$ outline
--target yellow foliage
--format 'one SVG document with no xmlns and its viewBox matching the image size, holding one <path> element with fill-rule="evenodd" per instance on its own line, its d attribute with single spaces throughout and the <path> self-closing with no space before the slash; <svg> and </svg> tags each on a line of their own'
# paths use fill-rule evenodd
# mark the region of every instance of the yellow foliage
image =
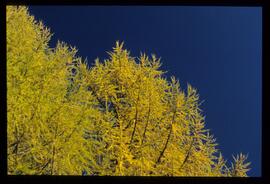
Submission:
<svg viewBox="0 0 270 184">
<path fill-rule="evenodd" d="M 180 83 L 173 76 L 170 81 L 163 77 L 164 72 L 160 69 L 161 64 L 154 54 L 150 58 L 143 53 L 138 59 L 131 57 L 129 52 L 125 50 L 122 43 L 117 42 L 112 52 L 108 52 L 110 58 L 102 62 L 97 59 L 94 65 L 89 69 L 84 61 L 76 55 L 77 50 L 60 41 L 54 49 L 49 48 L 48 43 L 52 34 L 41 22 L 36 22 L 33 16 L 29 15 L 26 7 L 7 6 L 7 83 L 8 91 L 7 95 L 8 109 L 8 174 L 63 175 L 81 175 L 83 171 L 90 175 L 147 176 L 151 175 L 182 176 L 246 176 L 249 163 L 244 163 L 246 157 L 241 154 L 235 158 L 235 163 L 228 169 L 220 153 L 218 158 L 215 140 L 205 128 L 205 122 L 199 106 L 199 96 L 194 88 L 188 85 L 185 93 L 180 87 Z"/>
</svg>

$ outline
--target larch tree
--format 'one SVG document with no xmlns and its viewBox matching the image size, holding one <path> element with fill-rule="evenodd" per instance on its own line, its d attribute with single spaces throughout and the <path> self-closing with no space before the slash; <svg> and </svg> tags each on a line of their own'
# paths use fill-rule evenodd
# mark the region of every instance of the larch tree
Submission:
<svg viewBox="0 0 270 184">
<path fill-rule="evenodd" d="M 117 42 L 112 52 L 108 52 L 109 58 L 103 61 L 96 60 L 94 64 L 90 67 L 76 55 L 77 50 L 62 42 L 58 42 L 56 48 L 49 48 L 48 43 L 52 35 L 49 30 L 40 22 L 35 21 L 33 16 L 30 16 L 26 7 L 7 6 L 7 74 L 8 158 L 8 174 L 61 175 L 81 175 L 82 173 L 90 175 L 147 176 L 246 176 L 250 163 L 246 163 L 247 156 L 241 154 L 234 157 L 234 163 L 229 167 L 218 149 L 214 138 L 205 127 L 205 119 L 200 108 L 199 96 L 196 89 L 189 84 L 186 91 L 182 90 L 179 81 L 173 77 L 169 80 L 165 79 L 164 72 L 160 68 L 161 62 L 154 54 L 149 57 L 143 53 L 137 58 L 130 56 L 130 52 L 123 48 L 123 43 Z"/>
<path fill-rule="evenodd" d="M 73 77 L 69 70 L 69 66 L 74 60 L 81 64 L 81 59 L 75 57 L 76 49 L 70 48 L 65 44 L 59 42 L 55 49 L 48 49 L 48 42 L 51 35 L 48 30 L 41 23 L 37 23 L 32 16 L 29 16 L 26 7 L 13 7 L 7 6 L 7 101 L 8 105 L 7 109 L 8 121 L 8 174 L 49 174 L 58 175 L 65 174 L 80 175 L 83 169 L 87 168 L 88 164 L 91 160 L 95 159 L 91 153 L 91 147 L 94 142 L 87 141 L 84 136 L 86 130 L 93 128 L 93 123 L 101 118 L 101 113 L 97 110 L 92 108 L 95 102 L 92 95 L 86 92 L 86 75 L 87 69 L 86 65 L 79 65 L 81 74 Z M 81 87 L 76 90 L 70 90 L 71 83 Z"/>
</svg>

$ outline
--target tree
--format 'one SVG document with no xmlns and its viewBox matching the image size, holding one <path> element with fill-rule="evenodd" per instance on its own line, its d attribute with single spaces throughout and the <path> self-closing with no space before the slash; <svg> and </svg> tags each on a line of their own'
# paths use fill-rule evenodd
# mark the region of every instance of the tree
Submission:
<svg viewBox="0 0 270 184">
<path fill-rule="evenodd" d="M 88 166 L 89 160 L 93 160 L 90 149 L 93 143 L 86 140 L 83 136 L 86 130 L 91 129 L 93 121 L 99 121 L 100 113 L 91 106 L 95 104 L 92 95 L 83 89 L 86 88 L 85 77 L 81 77 L 74 80 L 74 83 L 80 83 L 80 88 L 67 97 L 68 89 L 70 85 L 70 74 L 65 64 L 74 61 L 81 62 L 81 59 L 75 57 L 76 49 L 70 48 L 65 44 L 59 42 L 55 49 L 48 49 L 48 42 L 51 35 L 49 30 L 29 16 L 25 7 L 9 7 L 7 9 L 7 86 L 8 90 L 7 97 L 8 106 L 7 110 L 8 120 L 8 170 L 9 174 L 81 174 L 81 171 Z M 86 71 L 86 65 L 79 65 L 82 76 Z"/>
<path fill-rule="evenodd" d="M 160 69 L 161 61 L 154 55 L 149 57 L 142 53 L 138 59 L 130 56 L 129 52 L 123 48 L 123 43 L 116 42 L 116 46 L 109 54 L 109 59 L 102 62 L 97 59 L 91 68 L 80 58 L 76 56 L 77 50 L 60 41 L 54 49 L 49 48 L 48 43 L 52 34 L 41 22 L 36 22 L 33 16 L 29 15 L 26 7 L 19 7 L 7 6 L 7 81 L 8 91 L 7 95 L 8 107 L 8 174 L 26 174 L 75 175 L 87 174 L 94 175 L 116 175 L 125 176 L 129 175 L 142 176 L 157 175 L 180 176 L 247 176 L 249 163 L 245 163 L 247 157 L 242 154 L 238 155 L 230 168 L 226 166 L 226 162 L 217 149 L 215 139 L 205 127 L 205 119 L 200 108 L 199 96 L 196 89 L 188 84 L 186 93 L 180 87 L 180 83 L 173 77 L 169 80 L 165 79 L 164 72 Z"/>
</svg>

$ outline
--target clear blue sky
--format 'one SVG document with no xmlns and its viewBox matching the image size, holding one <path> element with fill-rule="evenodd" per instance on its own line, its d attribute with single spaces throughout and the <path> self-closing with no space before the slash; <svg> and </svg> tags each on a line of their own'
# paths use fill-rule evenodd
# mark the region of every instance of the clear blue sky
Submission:
<svg viewBox="0 0 270 184">
<path fill-rule="evenodd" d="M 180 80 L 181 85 L 185 90 L 187 82 L 198 89 L 201 99 L 206 101 L 201 105 L 206 118 L 206 128 L 209 128 L 217 139 L 218 146 L 227 160 L 231 162 L 231 155 L 242 152 L 249 153 L 249 159 L 252 163 L 252 170 L 247 173 L 251 176 L 261 176 L 261 132 L 262 64 L 262 9 L 258 7 L 182 7 L 178 6 L 170 7 L 157 6 L 153 7 L 142 6 L 130 7 L 111 6 L 107 7 L 97 6 L 53 6 L 31 6 L 29 10 L 37 19 L 41 20 L 55 33 L 50 44 L 53 48 L 57 40 L 61 40 L 78 48 L 78 55 L 88 59 L 89 63 L 93 62 L 96 57 L 103 59 L 108 57 L 105 51 L 110 51 L 116 40 L 125 41 L 125 47 L 130 50 L 132 56 L 138 56 L 141 50 L 149 54 L 154 53 L 162 59 L 162 69 L 168 71 L 167 76 L 174 75 Z"/>
</svg>

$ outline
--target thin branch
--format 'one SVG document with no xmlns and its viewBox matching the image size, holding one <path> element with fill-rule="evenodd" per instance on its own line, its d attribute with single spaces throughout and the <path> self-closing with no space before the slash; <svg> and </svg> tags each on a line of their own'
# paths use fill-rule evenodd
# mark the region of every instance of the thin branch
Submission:
<svg viewBox="0 0 270 184">
<path fill-rule="evenodd" d="M 147 114 L 147 119 L 143 134 L 142 143 L 143 144 L 144 143 L 146 131 L 149 123 L 151 110 L 150 105 L 149 103 L 148 116 Z"/>
<path fill-rule="evenodd" d="M 156 163 L 156 164 L 159 163 L 160 163 L 161 159 L 163 156 L 168 144 L 172 131 L 172 124 L 170 127 L 170 131 L 167 138 L 165 145 L 160 154 Z"/>
<path fill-rule="evenodd" d="M 195 137 L 193 137 L 192 141 L 186 155 L 184 160 L 180 168 L 181 170 L 188 159 L 191 152 L 191 150 L 195 140 Z"/>
<path fill-rule="evenodd" d="M 54 166 L 54 162 L 55 150 L 55 146 L 53 146 L 53 155 L 51 161 L 51 169 L 50 174 L 53 175 Z"/>
<path fill-rule="evenodd" d="M 54 166 L 55 156 L 55 152 L 56 150 L 55 145 L 55 141 L 57 137 L 58 131 L 58 121 L 57 123 L 56 126 L 57 124 L 54 136 L 53 147 L 52 155 L 51 164 L 51 175 L 53 175 Z"/>
<path fill-rule="evenodd" d="M 133 120 L 135 119 L 131 119 L 128 121 L 128 125 L 126 127 L 125 126 L 123 130 L 125 131 L 125 130 L 131 126 L 132 122 L 132 120 Z M 125 120 L 127 120 L 126 117 Z"/>
<path fill-rule="evenodd" d="M 172 125 L 173 125 L 176 113 L 176 109 L 175 109 L 172 119 L 170 127 L 170 129 L 166 142 L 164 147 L 160 154 L 156 163 L 156 164 L 159 163 L 160 163 L 162 156 L 163 158 L 164 153 L 167 148 L 167 146 L 169 142 L 170 136 L 171 138 L 172 130 Z"/>
<path fill-rule="evenodd" d="M 38 172 L 37 174 L 41 174 L 44 169 L 48 166 L 51 161 L 51 159 L 49 159 L 42 167 Z"/>
<path fill-rule="evenodd" d="M 140 89 L 139 89 L 137 98 L 136 102 L 136 106 L 135 119 L 135 123 L 132 134 L 131 138 L 130 143 L 132 143 L 136 128 L 136 126 L 138 122 L 138 104 L 140 96 L 139 97 L 140 93 Z"/>
</svg>

